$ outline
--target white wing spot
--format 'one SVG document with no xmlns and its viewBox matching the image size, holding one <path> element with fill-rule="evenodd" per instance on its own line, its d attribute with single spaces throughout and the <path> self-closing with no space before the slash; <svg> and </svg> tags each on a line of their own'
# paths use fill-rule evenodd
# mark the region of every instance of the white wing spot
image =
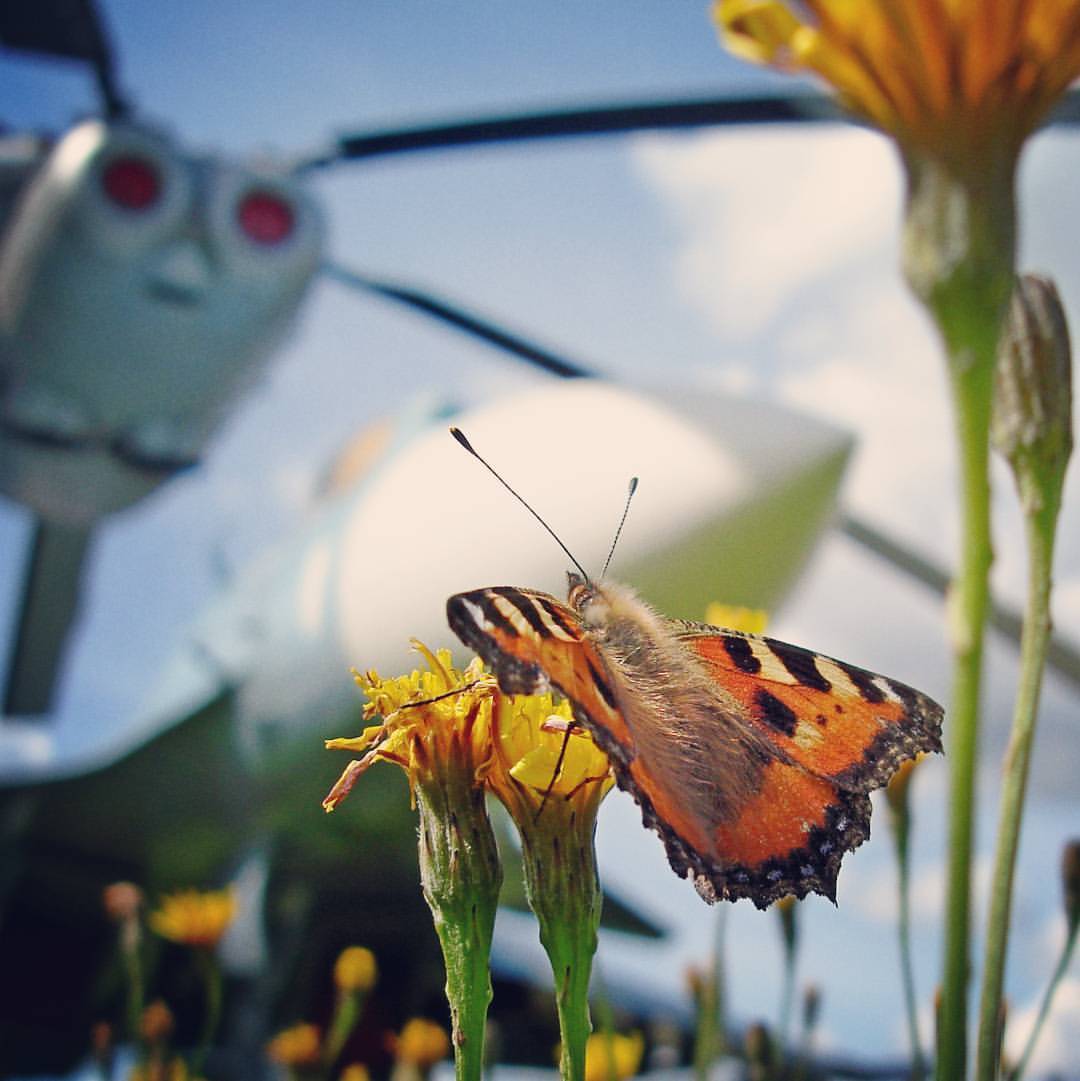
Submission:
<svg viewBox="0 0 1080 1081">
<path fill-rule="evenodd" d="M 827 680 L 835 691 L 844 697 L 860 698 L 860 693 L 857 687 L 844 670 L 837 664 L 825 657 L 817 656 L 815 660 L 816 666 L 823 678 Z"/>
<path fill-rule="evenodd" d="M 464 597 L 460 597 L 460 602 L 468 611 L 474 623 L 483 630 L 490 630 L 492 625 L 484 615 L 482 609 L 477 605 Z"/>
<path fill-rule="evenodd" d="M 546 629 L 552 637 L 565 642 L 576 642 L 575 637 L 564 630 L 551 616 L 538 599 L 525 595 L 539 616 Z"/>
<path fill-rule="evenodd" d="M 749 644 L 752 654 L 760 663 L 761 667 L 756 676 L 770 681 L 783 684 L 793 685 L 798 682 L 764 641 L 748 636 L 744 639 Z"/>
</svg>

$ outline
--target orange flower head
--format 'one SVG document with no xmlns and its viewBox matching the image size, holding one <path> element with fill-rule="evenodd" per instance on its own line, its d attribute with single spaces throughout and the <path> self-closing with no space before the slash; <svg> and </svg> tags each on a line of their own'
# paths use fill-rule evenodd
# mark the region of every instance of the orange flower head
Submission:
<svg viewBox="0 0 1080 1081">
<path fill-rule="evenodd" d="M 219 891 L 183 891 L 163 897 L 160 908 L 150 914 L 149 921 L 153 930 L 162 937 L 178 943 L 194 947 L 210 949 L 216 946 L 235 917 L 237 904 L 235 893 L 230 889 Z"/>
<path fill-rule="evenodd" d="M 319 1064 L 321 1052 L 321 1031 L 318 1026 L 310 1023 L 298 1023 L 278 1033 L 267 1045 L 266 1051 L 270 1060 L 281 1065 L 292 1067 L 313 1066 Z"/>
<path fill-rule="evenodd" d="M 774 0 L 716 0 L 713 12 L 728 50 L 753 62 L 815 74 L 833 85 L 847 109 L 892 136 L 907 150 L 921 150 L 943 160 L 966 161 L 976 170 L 1002 154 L 1015 158 L 1025 138 L 1036 128 L 1080 72 L 1080 0 L 802 0 L 801 4 Z"/>
<path fill-rule="evenodd" d="M 387 1039 L 388 1048 L 399 1063 L 412 1065 L 424 1071 L 444 1059 L 450 1054 L 450 1041 L 445 1030 L 438 1023 L 422 1018 L 413 1018 L 406 1022 L 399 1034 L 390 1033 Z"/>
<path fill-rule="evenodd" d="M 356 681 L 369 697 L 364 709 L 364 720 L 380 717 L 380 722 L 366 727 L 360 737 L 326 740 L 326 748 L 352 751 L 362 756 L 350 763 L 322 803 L 327 812 L 333 811 L 352 789 L 361 775 L 378 760 L 393 762 L 406 772 L 415 803 L 416 784 L 428 783 L 447 767 L 478 774 L 491 754 L 491 709 L 497 690 L 494 678 L 485 673 L 478 657 L 464 671 L 452 668 L 449 650 L 432 651 L 414 639 L 413 646 L 427 660 L 428 670 L 385 680 L 377 672 L 353 673 Z"/>
</svg>

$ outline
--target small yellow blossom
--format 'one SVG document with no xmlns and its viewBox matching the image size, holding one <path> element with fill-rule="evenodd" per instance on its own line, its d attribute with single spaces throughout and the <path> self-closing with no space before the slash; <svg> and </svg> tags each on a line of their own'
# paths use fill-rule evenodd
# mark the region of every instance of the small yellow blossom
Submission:
<svg viewBox="0 0 1080 1081">
<path fill-rule="evenodd" d="M 387 1039 L 387 1047 L 398 1062 L 414 1066 L 425 1071 L 436 1063 L 445 1059 L 450 1054 L 450 1042 L 447 1033 L 438 1023 L 422 1018 L 413 1018 L 406 1022 L 399 1034 L 389 1033 Z"/>
<path fill-rule="evenodd" d="M 341 1073 L 339 1077 L 339 1081 L 370 1081 L 370 1075 L 366 1066 L 359 1063 L 354 1063 L 347 1066 Z"/>
<path fill-rule="evenodd" d="M 753 62 L 815 73 L 836 88 L 844 105 L 909 148 L 920 148 L 942 159 L 983 161 L 990 146 L 1001 146 L 1014 154 L 1080 72 L 1080 0 L 857 0 L 805 0 L 797 5 L 775 0 L 716 0 L 713 11 L 728 50 Z"/>
<path fill-rule="evenodd" d="M 491 702 L 497 691 L 494 678 L 486 674 L 478 657 L 464 671 L 452 668 L 449 650 L 431 651 L 421 643 L 414 641 L 414 648 L 426 658 L 429 670 L 384 680 L 376 671 L 354 672 L 354 679 L 369 697 L 363 713 L 365 721 L 380 716 L 380 723 L 367 726 L 359 737 L 326 740 L 326 748 L 348 750 L 362 755 L 348 765 L 323 802 L 324 809 L 331 813 L 349 793 L 361 775 L 379 759 L 396 763 L 407 773 L 415 804 L 416 783 L 431 778 L 434 767 L 452 760 L 480 767 L 490 755 L 490 730 Z"/>
<path fill-rule="evenodd" d="M 757 635 L 763 634 L 766 629 L 768 617 L 764 610 L 723 604 L 718 602 L 711 602 L 706 609 L 705 622 L 717 627 L 726 628 Z"/>
<path fill-rule="evenodd" d="M 361 946 L 351 946 L 342 951 L 334 965 L 334 983 L 342 992 L 367 992 L 374 986 L 377 976 L 377 964 L 373 952 Z"/>
<path fill-rule="evenodd" d="M 318 1026 L 310 1023 L 298 1023 L 278 1033 L 267 1045 L 266 1052 L 271 1061 L 286 1066 L 310 1066 L 319 1064 L 321 1051 L 321 1031 Z"/>
<path fill-rule="evenodd" d="M 220 891 L 183 891 L 162 897 L 160 908 L 149 915 L 150 926 L 157 934 L 172 941 L 193 947 L 214 948 L 235 917 L 237 904 L 234 891 L 229 889 Z"/>
<path fill-rule="evenodd" d="M 588 807 L 594 817 L 600 802 L 615 783 L 609 761 L 584 730 L 574 723 L 569 703 L 545 694 L 532 696 L 498 696 L 493 720 L 494 748 L 485 777 L 488 786 L 506 807 L 520 827 L 532 822 L 546 802 L 568 805 L 570 811 L 580 813 Z"/>
<path fill-rule="evenodd" d="M 627 1035 L 612 1033 L 594 1033 L 589 1036 L 586 1045 L 585 1081 L 626 1081 L 638 1073 L 644 1048 L 644 1039 L 641 1033 L 635 1032 Z"/>
</svg>

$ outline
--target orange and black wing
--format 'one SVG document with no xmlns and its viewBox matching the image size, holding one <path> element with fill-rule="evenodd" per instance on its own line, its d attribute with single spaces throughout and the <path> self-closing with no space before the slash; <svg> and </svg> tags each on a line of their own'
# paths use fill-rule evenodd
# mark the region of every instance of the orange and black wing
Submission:
<svg viewBox="0 0 1080 1081">
<path fill-rule="evenodd" d="M 869 837 L 870 791 L 885 784 L 903 761 L 941 748 L 942 708 L 927 696 L 895 680 L 774 640 L 696 624 L 671 624 L 674 632 L 702 663 L 751 731 L 773 750 L 757 773 L 753 790 L 736 815 L 715 825 L 710 844 L 693 851 L 691 863 L 700 893 L 724 897 L 750 896 L 760 908 L 788 893 L 801 897 L 813 890 L 835 900 L 836 879 L 843 855 Z"/>
<path fill-rule="evenodd" d="M 941 751 L 942 708 L 928 696 L 900 682 L 817 653 L 765 637 L 698 624 L 672 622 L 680 642 L 696 656 L 719 686 L 733 698 L 749 723 L 790 761 L 846 790 L 866 793 L 886 784 L 901 763 L 922 753 Z"/>
<path fill-rule="evenodd" d="M 556 689 L 570 700 L 576 715 L 610 757 L 625 762 L 632 754 L 632 741 L 612 692 L 603 659 L 586 633 L 580 619 L 572 609 L 546 592 L 515 587 L 497 586 L 456 594 L 447 600 L 447 616 L 450 627 L 466 646 L 474 650 L 492 670 L 505 694 L 537 694 Z"/>
</svg>

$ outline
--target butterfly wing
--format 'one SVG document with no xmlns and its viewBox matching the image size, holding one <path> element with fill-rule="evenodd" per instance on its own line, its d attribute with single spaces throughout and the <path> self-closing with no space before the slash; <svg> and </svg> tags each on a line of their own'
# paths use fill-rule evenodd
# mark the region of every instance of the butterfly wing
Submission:
<svg viewBox="0 0 1080 1081">
<path fill-rule="evenodd" d="M 869 836 L 869 790 L 886 782 L 900 761 L 924 750 L 939 750 L 941 710 L 931 700 L 902 685 L 835 661 L 828 662 L 846 675 L 846 683 L 817 655 L 763 639 L 696 624 L 671 621 L 670 630 L 716 683 L 725 735 L 715 743 L 724 750 L 701 763 L 693 757 L 694 732 L 687 744 L 686 771 L 716 768 L 716 793 L 737 791 L 738 798 L 721 801 L 732 808 L 707 818 L 686 799 L 687 792 L 639 751 L 619 702 L 607 664 L 574 610 L 546 593 L 513 587 L 494 587 L 455 595 L 447 601 L 448 621 L 458 637 L 486 661 L 506 693 L 536 693 L 556 688 L 571 701 L 576 717 L 611 758 L 618 783 L 640 804 L 645 824 L 659 832 L 674 871 L 691 878 L 706 901 L 749 897 L 760 909 L 788 893 L 801 897 L 814 890 L 834 899 L 840 859 Z M 827 719 L 827 734 L 817 739 L 819 713 Z M 826 752 L 821 748 L 835 737 L 839 746 Z M 827 690 L 821 686 L 828 675 L 835 677 Z M 814 723 L 813 736 L 799 724 Z"/>
<path fill-rule="evenodd" d="M 672 844 L 680 851 L 709 840 L 683 805 L 678 793 L 650 772 L 647 761 L 642 761 L 617 699 L 606 662 L 574 610 L 547 593 L 515 587 L 492 587 L 454 595 L 447 602 L 448 623 L 461 640 L 487 663 L 505 693 L 541 693 L 555 688 L 571 702 L 575 716 L 611 760 L 619 786 L 629 791 L 642 807 L 646 824 L 658 830 L 666 841 L 674 867 L 677 859 Z M 687 874 L 684 858 L 678 871 Z"/>
<path fill-rule="evenodd" d="M 770 638 L 693 623 L 672 620 L 671 625 L 681 643 L 696 656 L 719 686 L 734 698 L 749 723 L 791 762 L 847 791 L 868 792 L 885 785 L 902 762 L 921 753 L 941 751 L 942 708 L 928 696 L 896 680 Z"/>
<path fill-rule="evenodd" d="M 579 617 L 571 608 L 545 592 L 501 585 L 454 595 L 447 600 L 448 624 L 466 646 L 474 650 L 493 671 L 503 692 L 514 694 L 534 694 L 557 689 L 571 701 L 579 718 L 593 734 L 603 733 L 602 747 L 612 758 L 627 759 L 633 744 L 611 691 L 603 659 L 587 635 Z"/>
<path fill-rule="evenodd" d="M 801 897 L 813 889 L 835 900 L 836 879 L 843 855 L 870 836 L 870 791 L 886 784 L 901 763 L 923 752 L 940 751 L 942 710 L 933 700 L 900 682 L 775 640 L 703 625 L 671 621 L 678 640 L 697 657 L 725 697 L 734 702 L 747 727 L 772 747 L 773 755 L 759 775 L 756 790 L 741 805 L 737 815 L 716 825 L 710 846 L 697 851 L 701 861 L 697 884 L 703 895 L 711 884 L 720 896 L 750 896 L 760 908 L 789 892 Z"/>
</svg>

